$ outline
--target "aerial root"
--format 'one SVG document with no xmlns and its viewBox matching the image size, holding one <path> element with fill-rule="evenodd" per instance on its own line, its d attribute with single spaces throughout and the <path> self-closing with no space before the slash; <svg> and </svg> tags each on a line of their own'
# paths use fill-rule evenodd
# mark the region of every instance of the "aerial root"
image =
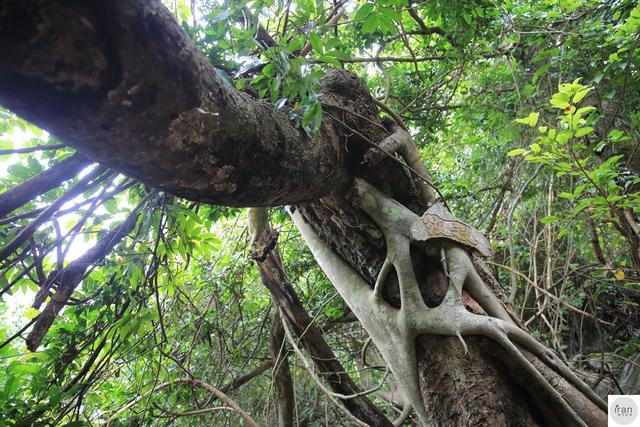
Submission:
<svg viewBox="0 0 640 427">
<path fill-rule="evenodd" d="M 446 255 L 444 247 L 440 248 L 440 263 L 444 274 L 448 279 L 449 275 L 447 263 L 447 260 Z"/>
<path fill-rule="evenodd" d="M 440 249 L 440 263 L 450 285 L 441 306 L 428 308 L 423 300 L 411 260 L 411 228 L 420 218 L 395 201 L 363 182 L 358 181 L 356 186 L 359 190 L 359 205 L 378 225 L 384 236 L 387 248 L 386 257 L 376 281 L 373 292 L 379 311 L 387 311 L 395 315 L 367 319 L 370 332 L 385 330 L 396 332 L 395 343 L 414 343 L 417 336 L 423 334 L 434 334 L 446 336 L 456 336 L 462 344 L 466 355 L 469 351 L 463 336 L 476 335 L 484 336 L 499 344 L 514 361 L 533 379 L 547 399 L 559 410 L 559 421 L 565 424 L 582 426 L 586 424 L 564 398 L 524 355 L 518 346 L 531 352 L 597 405 L 606 409 L 606 404 L 559 359 L 544 346 L 513 323 L 511 318 L 501 302 L 487 286 L 477 272 L 467 251 L 459 246 L 446 243 Z M 428 422 L 419 384 L 416 377 L 417 366 L 414 348 L 409 345 L 401 358 L 392 348 L 383 349 L 383 354 L 394 373 L 403 381 L 402 386 L 424 425 Z M 392 307 L 382 298 L 382 292 L 392 265 L 398 280 L 401 302 L 399 310 Z M 489 316 L 484 316 L 471 313 L 465 309 L 461 297 L 463 288 L 475 299 Z M 362 316 L 371 317 L 369 312 L 362 312 Z"/>
<path fill-rule="evenodd" d="M 393 259 L 391 255 L 388 255 L 385 259 L 377 278 L 376 282 L 374 286 L 373 296 L 377 299 L 381 298 L 383 293 L 384 285 L 388 276 L 389 272 L 393 266 Z"/>
<path fill-rule="evenodd" d="M 499 300 L 494 296 L 490 294 L 490 298 L 485 298 L 480 302 L 483 309 L 496 319 L 483 316 L 487 322 L 492 322 L 492 326 L 498 329 L 510 340 L 515 342 L 538 357 L 551 368 L 561 375 L 562 377 L 586 396 L 595 404 L 602 409 L 606 411 L 607 407 L 606 403 L 585 383 L 551 351 L 502 315 L 499 315 L 499 311 L 491 307 L 499 304 Z M 449 265 L 449 280 L 455 282 L 450 284 L 457 289 L 468 282 L 472 282 L 478 279 L 475 268 L 470 268 L 465 270 L 464 277 L 454 280 L 452 271 L 456 268 Z M 449 264 L 450 259 L 443 254 L 446 264 Z M 500 322 L 500 327 L 493 321 Z M 459 331 L 454 331 L 455 335 L 459 334 Z"/>
<path fill-rule="evenodd" d="M 511 329 L 506 324 L 507 328 L 502 328 L 498 325 L 492 322 L 486 322 L 485 325 L 486 330 L 484 335 L 492 339 L 502 346 L 509 355 L 513 357 L 516 361 L 527 373 L 533 377 L 536 382 L 550 399 L 563 410 L 576 425 L 587 427 L 586 424 L 562 396 L 546 379 L 522 353 L 510 339 L 505 329 Z M 535 350 L 528 348 L 526 349 L 537 353 Z"/>
<path fill-rule="evenodd" d="M 469 352 L 466 343 L 461 334 L 457 329 L 455 333 L 455 334 L 460 341 L 464 349 L 465 354 L 468 354 Z"/>
<path fill-rule="evenodd" d="M 566 380 L 591 400 L 595 404 L 603 410 L 607 411 L 607 404 L 585 383 L 566 365 L 553 353 L 548 349 L 533 338 L 520 329 L 514 326 L 514 327 L 507 328 L 509 336 L 517 343 L 537 356 L 550 367 L 560 374 Z"/>
<path fill-rule="evenodd" d="M 396 427 L 398 427 L 402 425 L 405 421 L 411 412 L 413 408 L 411 404 L 407 403 L 403 406 L 403 408 L 401 414 L 394 420 L 392 424 Z"/>
</svg>

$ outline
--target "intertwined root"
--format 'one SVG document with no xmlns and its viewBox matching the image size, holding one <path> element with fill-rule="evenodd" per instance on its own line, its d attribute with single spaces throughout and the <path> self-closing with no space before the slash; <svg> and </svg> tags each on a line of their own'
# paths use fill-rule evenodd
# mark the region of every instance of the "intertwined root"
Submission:
<svg viewBox="0 0 640 427">
<path fill-rule="evenodd" d="M 510 318 L 498 299 L 488 290 L 477 273 L 467 252 L 457 247 L 442 248 L 443 268 L 449 278 L 449 286 L 442 305 L 430 309 L 423 301 L 411 262 L 410 249 L 410 230 L 405 228 L 416 215 L 386 197 L 364 182 L 359 182 L 359 186 L 366 189 L 367 197 L 361 197 L 361 206 L 376 222 L 384 235 L 387 245 L 387 255 L 374 287 L 373 296 L 378 303 L 383 303 L 381 296 L 391 267 L 395 268 L 400 288 L 401 306 L 397 318 L 400 323 L 397 328 L 407 341 L 413 341 L 419 334 L 435 334 L 459 337 L 464 344 L 462 336 L 475 335 L 485 336 L 500 344 L 511 357 L 530 375 L 537 381 L 545 392 L 559 407 L 564 408 L 577 425 L 586 425 L 577 414 L 522 353 L 516 344 L 536 355 L 592 400 L 597 405 L 606 409 L 604 402 L 549 350 L 511 322 Z M 461 299 L 462 290 L 465 286 L 481 305 L 492 317 L 473 314 L 465 309 Z M 372 203 L 371 196 L 378 200 Z M 413 407 L 418 407 L 419 403 L 415 402 Z M 419 388 L 414 383 L 411 388 Z"/>
<path fill-rule="evenodd" d="M 429 423 L 418 380 L 415 341 L 418 335 L 429 334 L 459 337 L 464 344 L 463 336 L 478 335 L 487 337 L 498 343 L 538 385 L 546 397 L 566 412 L 562 419 L 581 426 L 586 425 L 574 410 L 523 354 L 520 348 L 531 352 L 584 394 L 598 406 L 606 411 L 606 404 L 549 350 L 515 325 L 498 299 L 484 284 L 465 249 L 454 246 L 443 246 L 443 267 L 449 279 L 449 286 L 444 300 L 438 307 L 430 308 L 423 301 L 413 267 L 410 252 L 411 240 L 410 227 L 419 217 L 363 181 L 356 180 L 356 194 L 359 205 L 377 224 L 385 237 L 387 248 L 386 258 L 376 281 L 373 291 L 360 276 L 329 248 L 322 241 L 304 221 L 298 212 L 291 215 L 325 273 L 375 342 L 424 425 Z M 401 306 L 398 310 L 383 299 L 385 284 L 393 266 L 398 278 Z M 467 312 L 460 297 L 464 287 L 490 316 L 483 316 Z"/>
</svg>

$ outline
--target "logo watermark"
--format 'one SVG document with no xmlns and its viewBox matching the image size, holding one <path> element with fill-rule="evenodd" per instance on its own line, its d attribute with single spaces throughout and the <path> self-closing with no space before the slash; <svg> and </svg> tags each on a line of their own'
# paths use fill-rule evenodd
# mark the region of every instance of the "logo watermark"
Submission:
<svg viewBox="0 0 640 427">
<path fill-rule="evenodd" d="M 640 426 L 639 411 L 640 395 L 608 395 L 608 424 L 610 427 L 619 426 Z"/>
</svg>

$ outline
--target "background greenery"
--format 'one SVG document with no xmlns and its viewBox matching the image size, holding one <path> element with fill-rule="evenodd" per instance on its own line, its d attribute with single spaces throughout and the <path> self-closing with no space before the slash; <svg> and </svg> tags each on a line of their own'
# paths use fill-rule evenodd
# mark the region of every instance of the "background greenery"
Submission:
<svg viewBox="0 0 640 427">
<path fill-rule="evenodd" d="M 640 7 L 633 1 L 591 1 L 569 0 L 513 1 L 459 0 L 344 2 L 345 13 L 335 26 L 326 25 L 342 3 L 315 0 L 175 2 L 164 2 L 228 82 L 272 102 L 274 109 L 289 108 L 291 119 L 313 136 L 324 113 L 315 91 L 326 67 L 345 67 L 363 78 L 376 98 L 403 119 L 410 129 L 435 182 L 456 214 L 489 235 L 497 252 L 491 261 L 504 289 L 530 329 L 602 392 L 639 393 L 632 378 L 639 348 L 638 316 L 640 264 L 638 256 L 640 87 L 638 83 Z M 244 210 L 190 203 L 127 181 L 126 177 L 111 175 L 72 202 L 39 229 L 29 249 L 0 271 L 0 425 L 95 425 L 113 417 L 114 425 L 238 425 L 238 416 L 225 410 L 193 415 L 194 408 L 217 406 L 205 392 L 177 386 L 150 391 L 187 373 L 220 388 L 268 361 L 271 302 L 250 259 Z M 360 370 L 359 351 L 366 337 L 318 268 L 282 209 L 271 212 L 287 271 L 304 304 L 354 378 L 371 385 L 380 373 Z M 141 206 L 136 231 L 90 271 L 36 353 L 28 352 L 22 339 L 10 339 L 39 313 L 31 305 L 40 275 L 47 275 L 61 263 L 68 264 L 126 218 L 135 206 Z M 0 193 L 74 153 L 68 148 L 16 154 L 14 149 L 60 142 L 5 110 L 0 111 Z M 341 416 L 293 353 L 291 357 L 296 397 L 296 421 L 301 425 L 337 425 Z M 228 394 L 261 423 L 273 425 L 274 411 L 270 369 Z M 0 223 L 0 247 L 9 242 L 39 209 L 59 198 L 75 179 L 27 204 Z M 276 41 L 270 48 L 255 41 L 260 24 Z"/>
</svg>

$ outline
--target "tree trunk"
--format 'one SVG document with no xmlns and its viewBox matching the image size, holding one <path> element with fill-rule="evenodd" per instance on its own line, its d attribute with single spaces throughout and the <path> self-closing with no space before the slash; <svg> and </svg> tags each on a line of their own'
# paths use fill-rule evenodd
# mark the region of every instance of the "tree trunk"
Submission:
<svg viewBox="0 0 640 427">
<path fill-rule="evenodd" d="M 287 347 L 284 340 L 285 335 L 280 316 L 276 308 L 273 314 L 270 331 L 270 356 L 273 367 L 272 375 L 276 399 L 277 414 L 276 415 L 278 427 L 293 427 L 294 401 L 294 392 L 287 353 Z"/>
<path fill-rule="evenodd" d="M 304 308 L 291 284 L 286 276 L 276 244 L 277 240 L 277 233 L 273 232 L 268 224 L 268 211 L 263 208 L 251 208 L 249 212 L 249 228 L 252 238 L 253 256 L 260 273 L 263 285 L 269 290 L 276 308 L 284 320 L 288 322 L 318 369 L 320 378 L 327 382 L 334 392 L 349 397 L 341 400 L 343 407 L 356 418 L 368 424 L 383 427 L 391 427 L 391 423 L 366 395 L 360 395 L 361 391 L 352 379 L 347 371 L 336 357 L 331 348 L 324 339 L 320 330 L 315 324 Z M 278 367 L 274 363 L 274 370 Z"/>
<path fill-rule="evenodd" d="M 261 206 L 293 204 L 320 239 L 373 289 L 389 248 L 379 227 L 361 208 L 350 192 L 353 177 L 360 177 L 410 211 L 421 215 L 427 207 L 410 173 L 391 158 L 368 168 L 361 164 L 365 152 L 389 133 L 380 121 L 373 101 L 363 82 L 345 70 L 330 70 L 324 79 L 320 96 L 325 114 L 319 134 L 311 140 L 291 124 L 285 111 L 274 115 L 271 106 L 236 90 L 222 79 L 158 1 L 127 0 L 101 1 L 7 0 L 0 5 L 0 103 L 52 133 L 88 157 L 163 190 L 192 200 L 236 206 Z M 531 371 L 521 372 L 511 355 L 482 339 L 465 338 L 466 348 L 455 338 L 430 335 L 405 345 L 417 349 L 417 364 L 426 411 L 435 425 L 480 425 L 484 424 L 543 425 L 569 424 L 557 403 L 547 401 L 531 383 Z M 439 259 L 413 247 L 405 262 L 412 266 L 422 299 L 429 308 L 441 306 L 450 286 Z M 587 425 L 605 425 L 607 414 L 535 357 L 524 352 L 541 374 L 558 389 Z M 399 308 L 402 287 L 393 273 L 387 282 L 382 298 L 389 306 Z M 397 337 L 374 339 L 379 349 Z M 477 305 L 467 296 L 466 307 L 477 310 Z"/>
</svg>

